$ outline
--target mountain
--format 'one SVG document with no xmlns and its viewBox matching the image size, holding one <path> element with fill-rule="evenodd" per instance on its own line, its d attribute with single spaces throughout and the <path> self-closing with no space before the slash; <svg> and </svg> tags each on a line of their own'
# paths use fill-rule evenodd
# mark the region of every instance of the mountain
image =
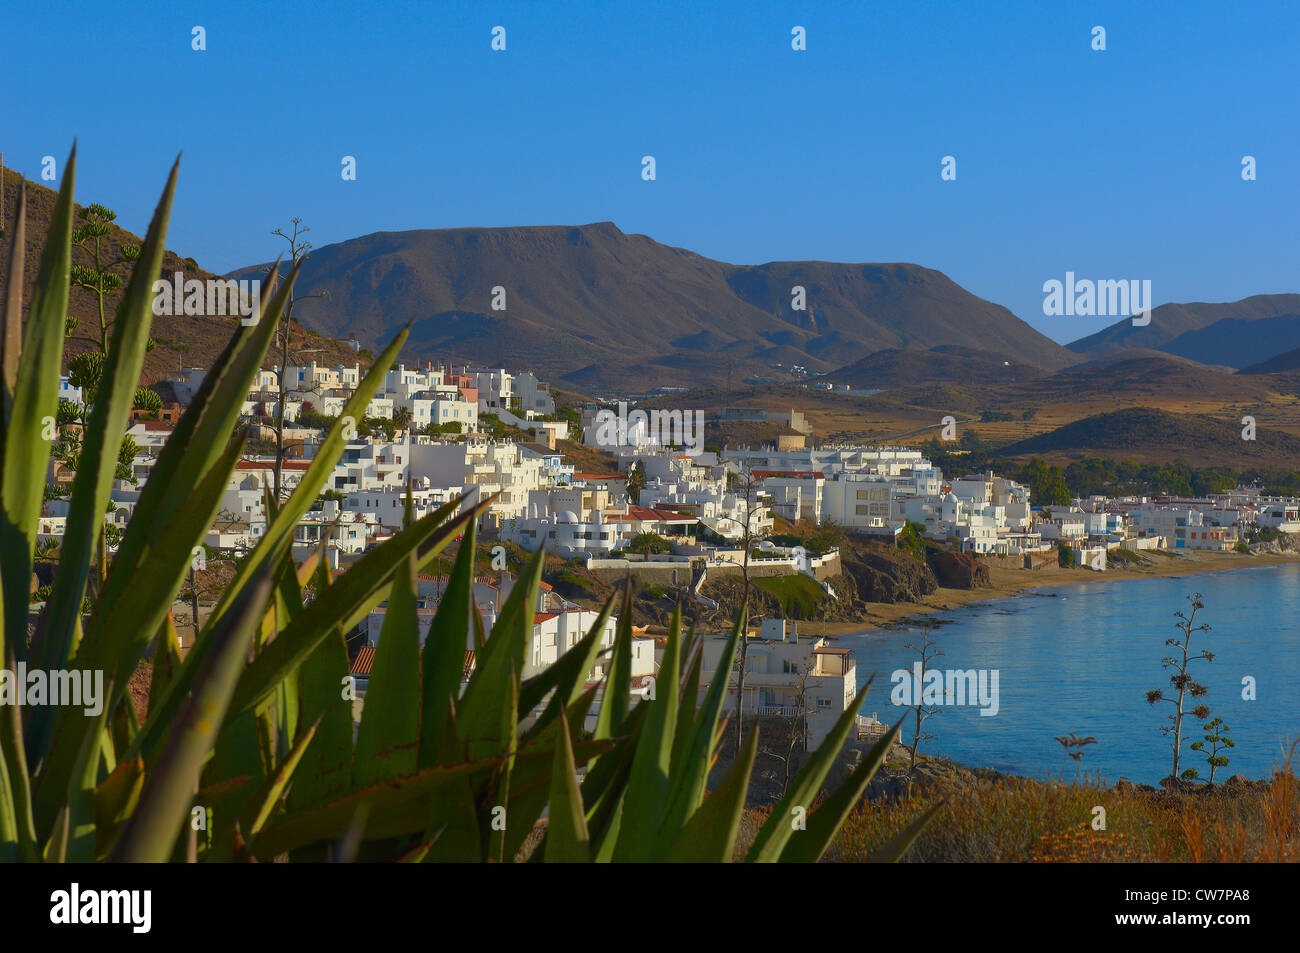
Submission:
<svg viewBox="0 0 1300 953">
<path fill-rule="evenodd" d="M 1142 462 L 1181 463 L 1197 467 L 1219 466 L 1242 467 L 1254 466 L 1274 470 L 1300 466 L 1300 437 L 1261 427 L 1254 441 L 1242 440 L 1242 426 L 1201 415 L 1176 414 L 1143 407 L 1133 408 L 1090 416 L 999 449 L 999 453 L 1009 457 L 1042 456 L 1054 462 L 1091 457 Z"/>
<path fill-rule="evenodd" d="M 1040 377 L 1048 373 L 1041 367 L 1003 359 L 1000 355 L 985 350 L 948 345 L 925 350 L 892 348 L 879 351 L 823 376 L 824 380 L 835 383 L 844 383 L 860 389 L 880 389 L 910 385 L 918 381 L 941 382 L 969 385 L 998 385 Z"/>
<path fill-rule="evenodd" d="M 1126 318 L 1098 332 L 1065 345 L 1072 352 L 1090 357 L 1102 357 L 1126 348 L 1151 349 L 1209 364 L 1238 368 L 1256 363 L 1291 348 L 1300 347 L 1300 294 L 1255 295 L 1232 303 L 1167 304 L 1153 309 L 1149 325 L 1138 327 Z"/>
<path fill-rule="evenodd" d="M 141 380 L 150 385 L 183 366 L 210 367 L 239 325 L 237 317 L 198 315 L 155 319 L 151 332 L 156 346 L 146 354 Z M 24 272 L 24 305 L 28 306 L 58 192 L 27 179 L 27 207 Z M 290 339 L 291 353 L 309 351 L 319 363 L 369 364 L 346 343 L 314 336 L 295 321 Z M 0 301 L 7 294 L 7 264 L 14 226 L 21 176 L 12 170 L 4 170 L 0 186 L 4 191 L 3 235 L 0 239 Z M 79 321 L 74 334 L 99 335 L 97 299 L 87 290 L 75 287 L 70 290 L 68 312 Z M 166 251 L 161 274 L 169 279 L 176 271 L 201 280 L 218 277 L 199 266 L 193 258 L 182 258 L 178 252 Z M 116 260 L 122 243 L 143 243 L 143 239 L 113 224 L 101 241 L 102 260 Z M 89 349 L 91 345 L 73 338 L 65 342 L 64 360 Z M 106 314 L 111 315 L 125 289 L 125 281 L 121 290 L 106 297 Z M 88 254 L 74 246 L 72 264 L 91 264 Z M 119 267 L 115 273 L 125 277 L 129 272 Z M 265 366 L 277 363 L 269 353 Z M 83 206 L 75 205 L 78 214 Z"/>
<path fill-rule="evenodd" d="M 1278 354 L 1272 357 L 1260 362 L 1241 368 L 1237 373 L 1244 375 L 1272 374 L 1300 369 L 1300 346 Z"/>
<path fill-rule="evenodd" d="M 760 376 L 789 380 L 793 364 L 821 374 L 884 349 L 953 345 L 987 351 L 1001 359 L 1055 370 L 1078 359 L 1004 308 L 974 296 L 937 271 L 910 264 L 845 264 L 822 262 L 775 262 L 754 266 L 728 264 L 619 230 L 612 222 L 588 225 L 424 230 L 375 233 L 312 251 L 298 281 L 303 293 L 329 292 L 329 297 L 304 303 L 299 314 L 311 327 L 335 337 L 353 334 L 371 349 L 408 321 L 414 322 L 407 355 L 536 369 L 544 378 L 561 379 L 590 392 L 625 393 L 661 385 L 714 384 Z M 804 287 L 809 310 L 792 311 L 792 288 Z M 493 310 L 494 287 L 505 289 L 505 310 Z M 235 271 L 234 277 L 255 275 L 261 265 Z"/>
</svg>

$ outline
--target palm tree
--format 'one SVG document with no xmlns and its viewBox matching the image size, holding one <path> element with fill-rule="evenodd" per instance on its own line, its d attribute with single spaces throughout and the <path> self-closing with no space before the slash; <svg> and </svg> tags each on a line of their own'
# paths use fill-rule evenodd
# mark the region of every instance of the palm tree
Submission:
<svg viewBox="0 0 1300 953">
<path fill-rule="evenodd" d="M 395 409 L 393 413 L 392 420 L 395 429 L 399 431 L 403 431 L 407 429 L 411 421 L 412 417 L 411 411 L 408 407 L 402 406 Z"/>
</svg>

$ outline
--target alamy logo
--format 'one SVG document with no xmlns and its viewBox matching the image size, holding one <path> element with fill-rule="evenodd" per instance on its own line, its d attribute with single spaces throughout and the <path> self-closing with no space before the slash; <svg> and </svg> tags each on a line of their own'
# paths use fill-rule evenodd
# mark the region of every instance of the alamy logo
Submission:
<svg viewBox="0 0 1300 953">
<path fill-rule="evenodd" d="M 153 315 L 158 316 L 197 316 L 240 315 L 242 325 L 256 325 L 260 319 L 261 281 L 257 279 L 185 279 L 182 272 L 175 272 L 173 280 L 159 279 L 153 283 Z"/>
<path fill-rule="evenodd" d="M 609 409 L 600 409 L 595 418 L 597 444 L 603 448 L 638 447 L 650 445 L 683 447 L 686 455 L 697 456 L 703 452 L 704 426 L 704 412 L 700 410 L 634 410 L 629 413 L 626 402 L 619 402 L 617 414 Z"/>
<path fill-rule="evenodd" d="M 1041 289 L 1046 293 L 1042 312 L 1047 316 L 1099 316 L 1132 317 L 1134 326 L 1147 326 L 1151 319 L 1152 297 L 1151 280 L 1076 280 L 1074 271 L 1067 271 L 1064 283 L 1055 279 L 1046 280 Z"/>
<path fill-rule="evenodd" d="M 15 670 L 0 668 L 0 704 L 31 706 L 37 705 L 82 706 L 86 716 L 97 717 L 103 709 L 104 697 L 103 688 L 104 670 L 28 670 L 25 662 L 18 662 Z"/>
<path fill-rule="evenodd" d="M 68 890 L 56 890 L 51 895 L 50 923 L 62 925 L 91 924 L 126 924 L 131 926 L 134 933 L 148 933 L 151 928 L 151 890 L 81 890 L 79 884 L 74 881 Z"/>
<path fill-rule="evenodd" d="M 957 706 L 978 705 L 981 716 L 995 716 L 999 710 L 999 692 L 1000 670 L 945 670 L 926 668 L 923 674 L 922 665 L 918 660 L 910 671 L 905 669 L 895 670 L 890 677 L 895 686 L 891 693 L 891 704 L 904 707 L 953 705 Z"/>
</svg>

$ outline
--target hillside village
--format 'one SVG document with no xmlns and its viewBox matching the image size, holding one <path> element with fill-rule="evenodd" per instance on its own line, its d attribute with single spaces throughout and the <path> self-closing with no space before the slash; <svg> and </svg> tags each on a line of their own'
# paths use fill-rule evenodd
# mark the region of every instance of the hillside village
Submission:
<svg viewBox="0 0 1300 953">
<path fill-rule="evenodd" d="M 336 572 L 402 529 L 408 499 L 417 518 L 459 499 L 462 510 L 491 499 L 478 524 L 479 537 L 498 558 L 473 588 L 488 629 L 516 580 L 504 553 L 545 551 L 576 573 L 613 585 L 633 575 L 653 598 L 690 605 L 697 620 L 720 618 L 719 587 L 748 576 L 773 593 L 772 580 L 795 580 L 827 607 L 848 600 L 850 554 L 819 540 L 818 531 L 832 527 L 854 546 L 901 549 L 911 540 L 970 569 L 963 586 L 977 586 L 981 564 L 1030 569 L 1062 565 L 1101 571 L 1145 553 L 1246 550 L 1250 542 L 1300 531 L 1300 500 L 1264 497 L 1258 489 L 1244 488 L 1202 499 L 1089 497 L 1064 505 L 1036 506 L 1027 486 L 992 472 L 946 474 L 917 448 L 819 445 L 803 414 L 719 407 L 708 423 L 776 422 L 783 432 L 766 447 L 688 447 L 655 430 L 653 413 L 609 437 L 610 410 L 592 401 L 559 408 L 548 386 L 531 372 L 426 365 L 390 369 L 295 534 L 293 552 L 299 562 L 320 550 Z M 258 543 L 267 526 L 267 503 L 276 486 L 275 421 L 283 395 L 282 497 L 294 490 L 363 376 L 360 366 L 308 364 L 261 370 L 242 407 L 252 450 L 237 464 L 206 540 L 205 562 L 240 558 Z M 849 651 L 798 633 L 799 602 L 785 600 L 771 618 L 755 618 L 744 711 L 759 715 L 803 714 L 814 746 L 857 694 L 856 672 Z M 183 368 L 154 387 L 171 398 L 153 411 L 137 410 L 127 434 L 133 458 L 114 486 L 106 526 L 123 530 L 175 421 L 203 383 L 204 368 Z M 599 615 L 581 587 L 541 584 L 524 678 L 538 674 L 586 635 Z M 68 510 L 66 491 L 74 474 L 67 455 L 54 454 L 39 541 L 47 552 L 58 548 Z M 662 626 L 644 617 L 634 629 L 633 691 L 651 692 Z M 349 637 L 361 706 L 385 612 L 381 606 Z M 437 608 L 446 578 L 425 573 L 417 584 L 422 641 Z M 72 432 L 83 393 L 64 376 L 59 391 Z M 581 446 L 610 468 L 592 473 L 571 461 Z M 617 615 L 604 621 L 603 645 L 613 645 Z M 474 642 L 467 633 L 465 679 L 474 669 Z M 860 732 L 869 737 L 880 729 L 873 717 L 860 717 Z M 857 601 L 910 598 L 858 591 Z M 588 676 L 598 686 L 604 662 Z M 201 618 L 197 585 L 190 597 Z"/>
</svg>

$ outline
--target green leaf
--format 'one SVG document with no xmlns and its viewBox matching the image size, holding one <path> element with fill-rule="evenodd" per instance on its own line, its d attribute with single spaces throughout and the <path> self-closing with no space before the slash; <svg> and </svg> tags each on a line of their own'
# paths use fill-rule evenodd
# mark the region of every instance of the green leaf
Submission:
<svg viewBox="0 0 1300 953">
<path fill-rule="evenodd" d="M 173 166 L 151 222 L 141 255 L 127 286 L 112 329 L 111 344 L 89 418 L 83 431 L 81 455 L 72 489 L 70 503 L 40 655 L 40 667 L 47 670 L 64 669 L 72 651 L 72 630 L 84 595 L 94 545 L 101 534 L 117 466 L 121 439 L 128 423 L 143 364 L 152 318 L 154 277 L 161 271 L 168 223 L 179 170 L 179 158 Z"/>
<path fill-rule="evenodd" d="M 470 521 L 466 527 L 454 565 L 431 625 L 422 653 L 422 692 L 419 767 L 427 767 L 436 763 L 447 720 L 454 700 L 459 696 L 469 635 L 469 619 L 474 606 L 473 591 L 476 532 L 475 521 Z"/>
<path fill-rule="evenodd" d="M 631 579 L 625 584 L 623 611 L 615 641 L 613 657 L 607 672 L 605 688 L 594 734 L 595 738 L 608 738 L 616 734 L 628 716 L 631 690 L 632 626 Z"/>
<path fill-rule="evenodd" d="M 412 551 L 416 553 L 417 567 L 422 566 L 451 541 L 463 525 L 478 516 L 478 508 L 459 514 L 443 525 L 444 520 L 458 504 L 454 501 L 422 519 L 366 555 L 340 576 L 303 611 L 248 667 L 241 680 L 231 707 L 232 714 L 257 707 L 270 698 L 279 682 L 295 671 L 326 637 L 337 628 L 347 631 L 364 619 L 370 610 L 386 598 L 394 573 Z"/>
<path fill-rule="evenodd" d="M 638 740 L 624 804 L 620 834 L 613 858 L 622 861 L 651 860 L 664 816 L 671 765 L 671 756 L 678 712 L 680 684 L 679 656 L 680 652 L 680 611 L 675 609 L 656 683 L 656 698 L 650 701 L 646 724 Z"/>
<path fill-rule="evenodd" d="M 255 835 L 261 830 L 284 795 L 285 789 L 299 764 L 306 749 L 313 739 L 324 714 L 300 734 L 294 747 L 254 798 L 252 802 L 259 805 L 247 829 L 250 836 Z"/>
<path fill-rule="evenodd" d="M 666 815 L 665 830 L 671 837 L 702 802 L 708 779 L 720 715 L 724 703 L 739 642 L 747 622 L 747 611 L 742 607 L 720 656 L 699 711 L 693 723 L 694 731 L 689 745 L 674 762 L 675 768 L 668 797 L 669 806 Z"/>
<path fill-rule="evenodd" d="M 868 692 L 865 687 L 846 709 L 798 776 L 790 789 L 773 810 L 768 820 L 760 830 L 746 859 L 750 862 L 776 862 L 794 832 L 791 822 L 792 808 L 799 807 L 807 810 L 811 808 L 824 781 L 855 724 L 858 711 Z"/>
<path fill-rule="evenodd" d="M 672 841 L 663 859 L 667 862 L 710 863 L 728 862 L 732 860 L 740 821 L 744 811 L 746 797 L 758 744 L 758 731 L 750 733 L 740 757 L 731 766 L 717 790 L 711 792 Z"/>
<path fill-rule="evenodd" d="M 814 811 L 809 816 L 804 830 L 796 831 L 781 854 L 781 862 L 814 863 L 821 859 L 832 839 L 861 797 L 899 735 L 903 718 L 867 752 L 850 777 Z"/>
<path fill-rule="evenodd" d="M 277 855 L 315 843 L 337 839 L 351 826 L 358 809 L 365 807 L 370 813 L 364 836 L 378 840 L 423 831 L 427 821 L 429 800 L 456 779 L 490 770 L 500 762 L 496 758 L 424 769 L 413 774 L 387 780 L 347 794 L 328 803 L 286 816 L 267 828 L 249 843 L 249 850 L 260 860 L 268 860 Z"/>
<path fill-rule="evenodd" d="M 167 860 L 189 813 L 203 764 L 211 752 L 261 615 L 261 608 L 271 596 L 273 577 L 265 571 L 241 595 L 240 599 L 224 614 L 214 634 L 213 650 L 202 673 L 197 677 L 191 699 L 171 731 L 169 742 L 145 782 L 138 808 L 125 827 L 109 858 L 127 862 L 158 862 Z"/>
<path fill-rule="evenodd" d="M 351 678 L 347 649 L 342 631 L 336 627 L 305 660 L 298 673 L 301 718 L 316 718 L 320 726 L 304 753 L 298 776 L 289 792 L 289 807 L 294 811 L 321 803 L 350 787 L 353 746 L 352 701 L 344 696 L 344 680 Z"/>
<path fill-rule="evenodd" d="M 549 814 L 545 848 L 545 861 L 568 863 L 590 861 L 590 846 L 583 805 L 576 777 L 576 770 L 567 719 L 561 711 L 551 779 Z"/>
<path fill-rule="evenodd" d="M 3 639 L 9 643 L 18 662 L 27 658 L 26 634 L 31 572 L 58 399 L 58 385 L 68 301 L 76 153 L 75 145 L 67 161 L 32 296 L 5 432 L 0 476 L 0 561 L 6 569 L 0 579 L 5 614 Z M 0 658 L 5 657 L 5 644 L 0 641 Z M 11 276 L 8 287 L 13 288 L 16 280 Z"/>
<path fill-rule="evenodd" d="M 413 554 L 396 574 L 375 655 L 371 677 L 357 738 L 353 769 L 353 785 L 363 786 L 396 776 L 412 773 L 417 768 L 420 721 L 420 656 L 419 627 L 415 597 L 416 575 Z"/>
</svg>

